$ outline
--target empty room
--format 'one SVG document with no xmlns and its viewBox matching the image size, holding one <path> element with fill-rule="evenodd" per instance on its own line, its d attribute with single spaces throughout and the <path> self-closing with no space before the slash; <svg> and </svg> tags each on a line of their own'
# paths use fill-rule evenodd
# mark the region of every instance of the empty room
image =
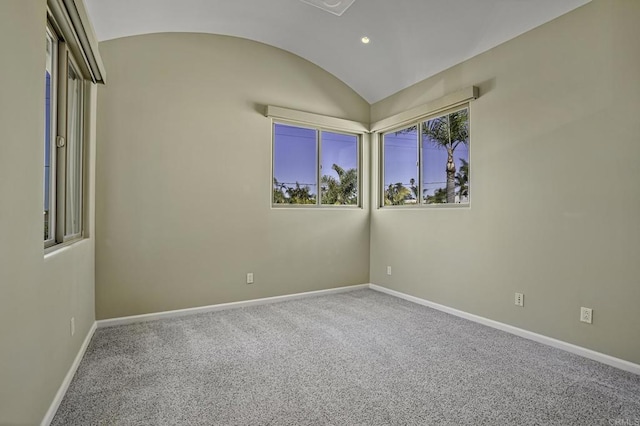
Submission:
<svg viewBox="0 0 640 426">
<path fill-rule="evenodd" d="M 3 57 L 0 97 L 0 425 L 640 425 L 640 0 L 0 0 L 0 51 Z"/>
</svg>

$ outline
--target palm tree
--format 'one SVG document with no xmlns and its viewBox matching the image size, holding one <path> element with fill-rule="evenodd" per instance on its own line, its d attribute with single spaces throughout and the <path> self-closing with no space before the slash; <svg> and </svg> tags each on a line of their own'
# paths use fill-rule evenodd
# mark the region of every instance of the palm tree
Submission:
<svg viewBox="0 0 640 426">
<path fill-rule="evenodd" d="M 358 178 L 357 169 L 354 168 L 346 170 L 334 163 L 331 168 L 338 174 L 338 179 L 328 175 L 323 175 L 321 179 L 321 200 L 322 204 L 351 205 L 357 204 L 358 190 Z"/>
<path fill-rule="evenodd" d="M 455 177 L 455 185 L 459 188 L 458 194 L 460 201 L 465 196 L 468 200 L 469 194 L 469 162 L 462 158 L 459 158 L 462 164 L 459 171 Z"/>
<path fill-rule="evenodd" d="M 468 109 L 463 109 L 444 116 L 438 117 L 428 121 L 423 128 L 423 136 L 427 137 L 434 145 L 447 150 L 447 161 L 445 169 L 447 178 L 446 189 L 446 203 L 455 203 L 455 182 L 456 168 L 454 160 L 454 150 L 461 144 L 468 145 L 469 140 L 468 121 Z"/>
<path fill-rule="evenodd" d="M 276 204 L 284 204 L 288 203 L 288 201 L 286 197 L 285 198 L 286 185 L 278 182 L 278 180 L 274 177 L 273 182 L 274 180 L 273 197 L 273 203 Z"/>
<path fill-rule="evenodd" d="M 301 187 L 299 183 L 295 182 L 295 187 L 287 187 L 286 191 L 290 204 L 315 204 L 315 195 L 310 193 L 310 187 L 305 185 L 306 186 Z"/>
<path fill-rule="evenodd" d="M 447 201 L 447 192 L 445 188 L 439 188 L 434 191 L 434 195 L 427 195 L 426 198 L 426 203 L 429 204 L 439 204 L 446 203 Z"/>
<path fill-rule="evenodd" d="M 388 188 L 385 191 L 385 198 L 384 205 L 402 205 L 405 203 L 406 199 L 410 198 L 412 193 L 410 189 L 406 188 L 402 183 L 399 182 L 394 184 L 389 184 Z"/>
</svg>

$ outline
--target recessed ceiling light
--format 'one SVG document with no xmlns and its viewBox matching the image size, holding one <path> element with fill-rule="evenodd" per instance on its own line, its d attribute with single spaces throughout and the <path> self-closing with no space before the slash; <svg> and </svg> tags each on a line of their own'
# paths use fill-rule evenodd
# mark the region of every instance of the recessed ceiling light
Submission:
<svg viewBox="0 0 640 426">
<path fill-rule="evenodd" d="M 371 41 L 370 40 L 369 37 L 365 36 L 361 38 L 362 43 L 367 44 Z"/>
</svg>

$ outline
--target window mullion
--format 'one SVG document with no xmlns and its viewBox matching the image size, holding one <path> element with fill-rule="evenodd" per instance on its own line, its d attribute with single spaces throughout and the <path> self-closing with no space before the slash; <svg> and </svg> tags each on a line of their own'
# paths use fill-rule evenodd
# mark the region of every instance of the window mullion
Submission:
<svg viewBox="0 0 640 426">
<path fill-rule="evenodd" d="M 316 166 L 316 190 L 317 194 L 316 199 L 316 206 L 321 206 L 321 178 L 322 174 L 321 165 L 322 154 L 321 147 L 321 130 L 316 128 L 316 152 L 317 157 Z"/>
<path fill-rule="evenodd" d="M 417 137 L 418 147 L 418 182 L 417 189 L 418 187 L 416 205 L 422 205 L 423 183 L 423 167 L 424 161 L 423 157 L 424 153 L 423 146 L 423 134 L 422 129 L 423 123 L 418 121 L 417 125 L 418 133 Z"/>
<path fill-rule="evenodd" d="M 380 172 L 378 177 L 379 185 L 378 195 L 379 197 L 378 203 L 378 207 L 384 207 L 385 203 L 385 182 L 384 180 L 386 171 L 385 170 L 385 159 L 384 138 L 384 134 L 379 132 L 378 136 L 379 164 L 378 164 Z"/>
<path fill-rule="evenodd" d="M 362 200 L 361 195 L 362 197 L 362 157 L 361 153 L 363 141 L 362 140 L 362 135 L 359 135 L 357 141 L 357 146 L 356 150 L 357 160 L 357 169 L 358 173 L 357 180 L 358 178 L 357 185 L 357 197 L 356 202 L 358 207 L 363 207 Z"/>
<path fill-rule="evenodd" d="M 60 42 L 58 46 L 58 67 L 57 90 L 57 120 L 56 124 L 57 134 L 55 143 L 56 149 L 56 211 L 56 243 L 64 242 L 65 232 L 66 181 L 66 169 L 67 165 L 66 154 L 67 126 L 67 92 L 68 54 L 66 43 Z"/>
</svg>

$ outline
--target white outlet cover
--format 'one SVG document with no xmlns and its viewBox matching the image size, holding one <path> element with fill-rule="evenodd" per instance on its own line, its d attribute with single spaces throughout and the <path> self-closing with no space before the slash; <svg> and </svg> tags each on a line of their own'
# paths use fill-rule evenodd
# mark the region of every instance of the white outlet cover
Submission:
<svg viewBox="0 0 640 426">
<path fill-rule="evenodd" d="M 520 293 L 515 293 L 515 305 L 523 307 L 524 305 L 524 294 Z"/>
<path fill-rule="evenodd" d="M 356 0 L 299 0 L 305 3 L 311 5 L 333 14 L 337 16 L 341 16 Z"/>
</svg>

